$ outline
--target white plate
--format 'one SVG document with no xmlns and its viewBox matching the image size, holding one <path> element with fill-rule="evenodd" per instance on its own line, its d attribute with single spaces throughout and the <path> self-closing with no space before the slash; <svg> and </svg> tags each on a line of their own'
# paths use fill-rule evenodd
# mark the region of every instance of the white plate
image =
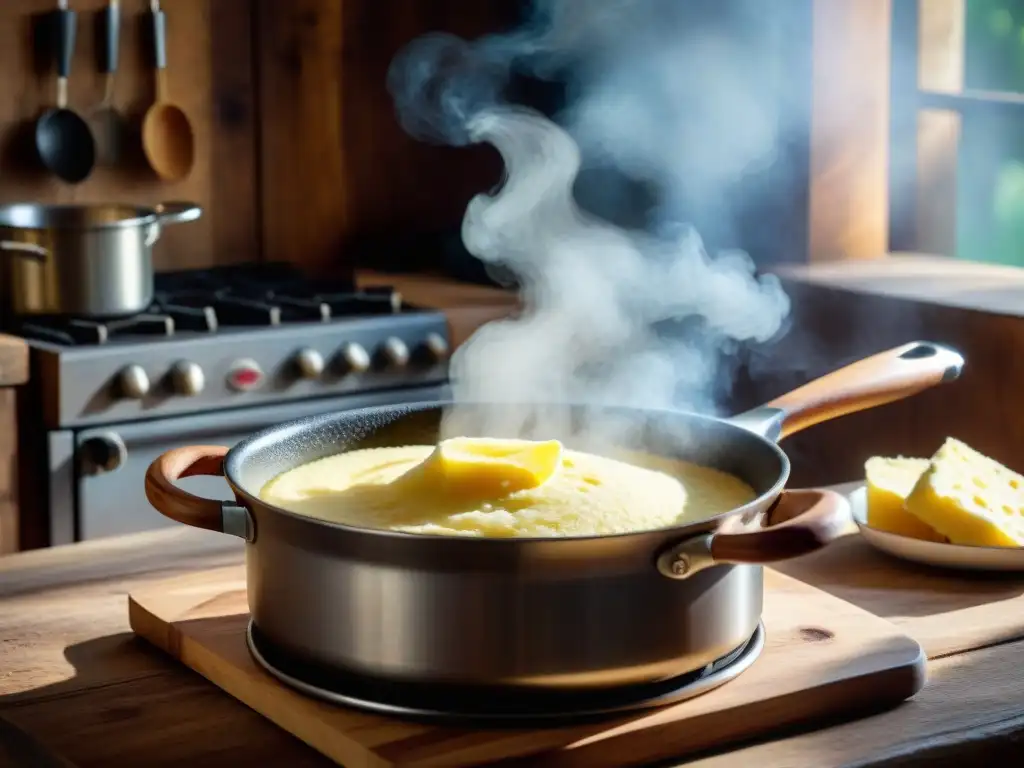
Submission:
<svg viewBox="0 0 1024 768">
<path fill-rule="evenodd" d="M 922 564 L 962 570 L 1024 572 L 1024 547 L 1010 548 L 958 545 L 920 540 L 891 533 L 872 528 L 867 525 L 866 489 L 862 487 L 849 494 L 853 518 L 865 540 L 878 549 L 896 557 Z"/>
</svg>

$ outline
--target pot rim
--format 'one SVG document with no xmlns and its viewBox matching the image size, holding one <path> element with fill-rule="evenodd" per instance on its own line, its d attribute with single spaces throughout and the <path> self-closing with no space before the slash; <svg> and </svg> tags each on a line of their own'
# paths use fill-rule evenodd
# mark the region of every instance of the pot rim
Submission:
<svg viewBox="0 0 1024 768">
<path fill-rule="evenodd" d="M 0 205 L 0 228 L 36 232 L 54 231 L 67 232 L 84 232 L 148 227 L 158 222 L 173 220 L 180 210 L 189 209 L 180 220 L 184 221 L 199 217 L 190 213 L 191 208 L 199 209 L 197 205 L 190 203 L 159 204 L 154 206 L 142 206 L 134 204 L 117 202 L 69 204 L 54 204 L 27 202 L 16 202 Z M 81 222 L 69 223 L 56 222 L 46 223 L 18 223 L 11 220 L 17 217 L 20 208 L 25 212 L 42 210 L 54 212 L 87 211 L 97 211 L 106 210 L 124 214 L 123 217 L 86 223 Z M 165 212 L 165 206 L 174 206 L 174 211 Z"/>
<path fill-rule="evenodd" d="M 791 465 L 787 454 L 773 441 L 728 419 L 683 411 L 623 406 L 598 406 L 603 409 L 647 415 L 668 414 L 735 430 L 748 439 L 758 440 L 776 455 L 782 467 L 778 477 L 771 487 L 746 504 L 709 517 L 677 525 L 620 533 L 579 536 L 516 537 L 463 536 L 451 534 L 428 534 L 355 526 L 300 514 L 266 502 L 244 489 L 234 476 L 236 468 L 243 460 L 241 456 L 259 442 L 277 436 L 276 442 L 284 442 L 287 433 L 306 431 L 314 424 L 345 416 L 354 417 L 387 409 L 405 414 L 428 410 L 443 410 L 449 407 L 491 406 L 498 403 L 441 401 L 424 401 L 388 406 L 369 406 L 364 408 L 303 417 L 269 427 L 254 433 L 230 449 L 223 458 L 224 477 L 237 499 L 252 514 L 254 506 L 302 525 L 335 531 L 340 535 L 366 536 L 409 542 L 416 541 L 445 542 L 450 545 L 460 542 L 473 542 L 480 546 L 507 547 L 537 544 L 553 545 L 557 542 L 609 541 L 624 542 L 634 538 L 697 535 L 735 517 L 759 510 L 767 510 L 783 492 L 791 472 Z M 558 403 L 568 408 L 595 407 L 586 403 Z"/>
</svg>

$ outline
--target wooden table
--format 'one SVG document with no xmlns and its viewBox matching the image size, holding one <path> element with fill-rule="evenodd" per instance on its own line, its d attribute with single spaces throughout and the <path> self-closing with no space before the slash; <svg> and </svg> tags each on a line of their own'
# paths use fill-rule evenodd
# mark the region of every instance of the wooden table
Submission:
<svg viewBox="0 0 1024 768">
<path fill-rule="evenodd" d="M 17 550 L 17 511 L 15 505 L 13 479 L 16 475 L 15 393 L 13 387 L 24 384 L 29 379 L 29 357 L 27 344 L 21 339 L 0 333 L 0 555 Z"/>
<path fill-rule="evenodd" d="M 0 713 L 81 766 L 201 766 L 250 765 L 329 766 L 325 759 L 196 675 L 175 664 L 129 634 L 125 593 L 139 585 L 191 570 L 241 562 L 240 541 L 185 528 L 13 555 L 0 560 Z M 948 657 L 932 663 L 929 684 L 914 700 L 889 713 L 710 756 L 688 764 L 708 768 L 747 766 L 814 768 L 826 766 L 904 766 L 956 764 L 968 760 L 1010 763 L 1024 747 L 1024 641 Z"/>
<path fill-rule="evenodd" d="M 8 387 L 23 384 L 28 380 L 28 348 L 26 343 L 21 339 L 0 333 L 0 387 Z"/>
</svg>

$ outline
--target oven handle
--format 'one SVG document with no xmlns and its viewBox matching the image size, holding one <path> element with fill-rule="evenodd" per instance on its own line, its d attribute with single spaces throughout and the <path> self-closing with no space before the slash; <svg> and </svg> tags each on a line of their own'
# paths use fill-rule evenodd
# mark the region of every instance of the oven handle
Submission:
<svg viewBox="0 0 1024 768">
<path fill-rule="evenodd" d="M 174 483 L 181 478 L 193 476 L 224 476 L 224 458 L 230 449 L 225 446 L 184 446 L 167 451 L 152 462 L 145 475 L 145 493 L 151 505 L 167 518 L 189 526 L 237 536 L 250 543 L 255 540 L 255 526 L 248 510 L 232 501 L 219 501 L 198 496 L 182 489 Z"/>
</svg>

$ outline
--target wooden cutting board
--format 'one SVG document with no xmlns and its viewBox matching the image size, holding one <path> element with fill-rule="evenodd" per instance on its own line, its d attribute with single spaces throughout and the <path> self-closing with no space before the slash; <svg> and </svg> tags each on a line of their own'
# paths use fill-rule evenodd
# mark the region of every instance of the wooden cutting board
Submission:
<svg viewBox="0 0 1024 768">
<path fill-rule="evenodd" d="M 680 756 L 816 719 L 889 707 L 911 696 L 924 684 L 924 658 L 920 646 L 888 622 L 796 580 L 767 570 L 764 619 L 768 641 L 760 658 L 737 679 L 701 697 L 659 710 L 592 724 L 558 728 L 489 730 L 458 728 L 406 722 L 324 704 L 291 691 L 257 667 L 250 657 L 243 637 L 248 617 L 242 566 L 181 576 L 129 595 L 130 622 L 134 631 L 258 712 L 346 768 L 380 768 L 388 766 L 450 767 L 484 765 L 503 761 L 532 766 L 622 766 L 644 764 Z"/>
<path fill-rule="evenodd" d="M 871 546 L 854 530 L 819 553 L 775 565 L 776 569 L 879 616 L 890 620 L 922 645 L 928 657 L 932 659 L 1024 638 L 1024 574 L 987 574 L 944 570 L 911 563 L 883 554 Z"/>
</svg>

